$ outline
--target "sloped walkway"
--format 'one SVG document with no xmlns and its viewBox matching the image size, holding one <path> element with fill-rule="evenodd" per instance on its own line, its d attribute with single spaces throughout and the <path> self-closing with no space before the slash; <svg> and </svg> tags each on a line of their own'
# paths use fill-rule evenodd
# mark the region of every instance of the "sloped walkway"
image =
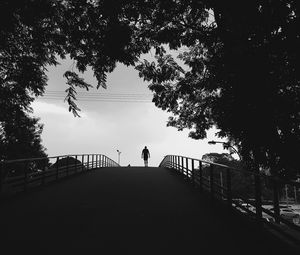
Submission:
<svg viewBox="0 0 300 255">
<path fill-rule="evenodd" d="M 35 191 L 2 204 L 0 213 L 1 221 L 1 251 L 6 251 L 4 254 L 71 254 L 182 254 L 295 254 L 280 241 L 261 231 L 253 224 L 248 224 L 241 219 L 228 213 L 221 205 L 213 205 L 206 194 L 202 194 L 184 181 L 181 177 L 169 170 L 158 168 L 145 168 L 131 167 L 129 168 L 106 168 L 93 171 L 50 185 L 39 191 Z"/>
</svg>

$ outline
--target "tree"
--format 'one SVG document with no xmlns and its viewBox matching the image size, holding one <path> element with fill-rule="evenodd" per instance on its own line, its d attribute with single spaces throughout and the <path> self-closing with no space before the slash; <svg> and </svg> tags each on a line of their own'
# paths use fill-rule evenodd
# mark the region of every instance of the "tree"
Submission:
<svg viewBox="0 0 300 255">
<path fill-rule="evenodd" d="M 41 143 L 41 134 L 44 126 L 38 123 L 39 119 L 30 116 L 22 111 L 10 113 L 10 120 L 3 121 L 1 124 L 0 137 L 1 141 L 0 148 L 0 160 L 22 159 L 27 158 L 42 158 L 47 156 L 44 148 Z"/>
<path fill-rule="evenodd" d="M 71 166 L 69 167 L 74 167 L 76 165 L 78 167 L 82 166 L 82 162 L 79 160 L 73 157 L 67 156 L 67 157 L 60 159 L 50 166 L 51 169 L 54 169 L 64 167 Z"/>
<path fill-rule="evenodd" d="M 43 95 L 47 79 L 46 72 L 47 65 L 58 65 L 57 56 L 63 59 L 68 55 L 73 60 L 79 72 L 84 72 L 88 66 L 92 67 L 98 82 L 97 88 L 106 86 L 106 73 L 114 70 L 117 61 L 129 65 L 134 63 L 141 52 L 147 52 L 149 43 L 142 39 L 138 40 L 130 35 L 134 34 L 132 30 L 138 12 L 132 10 L 128 17 L 124 16 L 124 12 L 130 13 L 130 1 L 114 1 L 93 1 L 87 0 L 79 1 L 73 0 L 63 1 L 41 0 L 26 0 L 21 2 L 4 0 L 0 4 L 2 24 L 10 24 L 0 26 L 0 36 L 1 90 L 4 90 L 3 97 L 8 93 L 18 92 L 8 98 L 18 99 L 21 106 L 26 109 L 34 97 Z M 69 104 L 69 109 L 77 117 L 79 109 L 74 102 L 76 98 L 76 87 L 88 89 L 92 86 L 86 83 L 73 70 L 66 70 L 65 76 L 70 87 L 66 90 L 67 94 L 66 100 Z"/>
<path fill-rule="evenodd" d="M 52 0 L 26 0 L 22 1 L 10 0 L 2 0 L 0 4 L 0 97 L 1 159 L 36 156 L 38 146 L 41 154 L 45 154 L 39 139 L 33 138 L 34 134 L 41 134 L 41 126 L 37 124 L 37 119 L 29 117 L 30 103 L 38 96 L 43 95 L 47 81 L 46 71 L 48 65 L 58 65 L 57 58 L 59 57 L 63 59 L 68 55 L 74 62 L 79 72 L 84 72 L 88 66 L 92 67 L 98 82 L 97 88 L 106 86 L 106 73 L 114 70 L 117 60 L 127 65 L 132 64 L 142 52 L 146 52 L 150 46 L 144 39 L 132 36 L 133 32 L 132 28 L 136 23 L 139 12 L 131 8 L 133 1 L 95 1 L 87 0 L 83 1 L 71 0 L 66 1 Z M 69 109 L 75 116 L 79 116 L 78 111 L 80 111 L 75 102 L 76 98 L 76 87 L 87 89 L 93 86 L 86 83 L 78 74 L 71 70 L 66 70 L 65 75 L 69 87 L 66 91 L 66 100 L 69 105 Z M 33 139 L 31 143 L 35 146 L 29 147 L 27 141 L 22 143 L 22 136 L 27 137 L 27 133 Z M 4 148 L 15 148 L 19 149 L 13 155 Z M 24 131 L 19 124 L 25 125 Z"/>
<path fill-rule="evenodd" d="M 0 123 L 0 162 L 4 160 L 8 160 L 32 158 L 44 158 L 43 160 L 14 162 L 9 163 L 4 165 L 1 173 L 2 177 L 6 176 L 8 173 L 13 176 L 18 175 L 23 175 L 25 170 L 28 173 L 42 169 L 49 164 L 49 159 L 47 158 L 46 149 L 42 146 L 41 134 L 43 129 L 43 125 L 39 124 L 39 119 L 30 116 L 23 111 L 19 110 L 14 112 L 10 112 L 9 119 L 3 119 Z"/>
<path fill-rule="evenodd" d="M 238 1 L 202 1 L 202 8 L 194 8 L 195 1 L 189 1 L 181 13 L 167 15 L 166 23 L 156 27 L 157 31 L 169 30 L 162 34 L 170 37 L 165 42 L 175 49 L 183 45 L 190 47 L 178 56 L 188 68 L 183 68 L 169 55 L 163 52 L 156 55 L 156 62 L 145 61 L 137 66 L 141 77 L 150 82 L 149 88 L 154 92 L 154 101 L 157 106 L 172 113 L 168 125 L 176 127 L 180 130 L 184 128 L 192 129 L 190 136 L 196 139 L 203 139 L 206 135 L 206 130 L 213 126 L 221 130 L 218 134 L 221 138 L 226 136 L 231 144 L 237 146 L 244 160 L 248 162 L 257 169 L 261 167 L 271 168 L 272 174 L 290 178 L 294 176 L 300 164 L 300 160 L 298 156 L 300 149 L 300 86 L 299 77 L 300 57 L 297 50 L 300 40 L 300 32 L 297 28 L 300 24 L 300 6 L 298 2 L 293 0 L 271 1 L 244 1 L 242 6 Z"/>
</svg>

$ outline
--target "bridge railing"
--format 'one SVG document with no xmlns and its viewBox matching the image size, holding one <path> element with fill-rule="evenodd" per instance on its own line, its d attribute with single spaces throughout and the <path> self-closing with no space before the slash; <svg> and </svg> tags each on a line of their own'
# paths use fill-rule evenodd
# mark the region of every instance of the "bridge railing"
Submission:
<svg viewBox="0 0 300 255">
<path fill-rule="evenodd" d="M 0 193 L 5 194 L 9 194 L 27 190 L 34 187 L 42 186 L 48 183 L 64 178 L 66 178 L 75 174 L 92 170 L 97 168 L 119 166 L 116 162 L 104 155 L 100 154 L 81 154 L 79 155 L 66 155 L 51 157 L 36 158 L 22 159 L 3 161 L 0 162 Z"/>
<path fill-rule="evenodd" d="M 202 191 L 208 191 L 212 199 L 217 199 L 227 204 L 230 209 L 234 209 L 241 213 L 250 217 L 261 223 L 265 223 L 285 236 L 296 243 L 300 245 L 300 203 L 297 202 L 297 198 L 293 203 L 294 207 L 292 211 L 292 207 L 291 202 L 281 200 L 282 196 L 281 191 L 288 186 L 294 188 L 295 192 L 300 190 L 300 182 L 286 181 L 259 173 L 234 168 L 224 165 L 187 157 L 176 155 L 167 155 L 160 164 L 160 167 L 164 167 L 176 170 L 180 174 L 187 180 L 193 184 Z"/>
</svg>

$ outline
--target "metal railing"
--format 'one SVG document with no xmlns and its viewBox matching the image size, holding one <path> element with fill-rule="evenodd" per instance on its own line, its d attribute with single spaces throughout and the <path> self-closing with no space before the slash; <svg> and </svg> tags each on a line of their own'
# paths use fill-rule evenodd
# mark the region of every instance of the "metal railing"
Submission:
<svg viewBox="0 0 300 255">
<path fill-rule="evenodd" d="M 227 204 L 229 208 L 237 211 L 254 219 L 259 223 L 265 223 L 298 245 L 300 245 L 300 201 L 297 200 L 297 195 L 294 201 L 284 200 L 282 192 L 286 189 L 287 185 L 294 188 L 295 192 L 300 192 L 300 182 L 286 181 L 259 173 L 234 168 L 224 165 L 187 157 L 175 155 L 167 155 L 160 164 L 160 167 L 170 168 L 175 170 L 201 191 L 208 191 L 212 199 L 217 199 Z M 291 210 L 291 203 L 295 206 L 296 210 Z"/>
<path fill-rule="evenodd" d="M 82 154 L 78 155 L 65 155 L 52 157 L 36 158 L 22 159 L 3 161 L 0 162 L 0 195 L 11 194 L 22 191 L 26 191 L 32 188 L 45 185 L 45 184 L 80 173 L 86 172 L 90 170 L 105 167 L 110 167 L 119 166 L 116 162 L 104 155 L 100 154 Z"/>
</svg>

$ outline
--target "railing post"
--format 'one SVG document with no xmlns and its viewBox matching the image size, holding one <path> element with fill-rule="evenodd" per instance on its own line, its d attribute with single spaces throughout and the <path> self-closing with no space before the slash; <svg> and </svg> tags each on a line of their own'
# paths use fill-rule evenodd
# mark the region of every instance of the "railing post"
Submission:
<svg viewBox="0 0 300 255">
<path fill-rule="evenodd" d="M 56 160 L 56 180 L 58 180 L 59 176 L 59 166 L 58 168 L 59 157 L 57 157 Z"/>
<path fill-rule="evenodd" d="M 174 156 L 174 160 L 175 166 L 174 164 L 174 169 L 177 170 L 177 157 L 179 156 Z"/>
<path fill-rule="evenodd" d="M 174 154 L 173 159 L 173 169 L 176 169 L 176 156 Z"/>
<path fill-rule="evenodd" d="M 175 154 L 173 158 L 174 162 L 173 165 L 173 169 L 176 170 L 176 164 L 177 156 Z"/>
<path fill-rule="evenodd" d="M 231 173 L 230 168 L 227 168 L 226 170 L 226 174 L 227 190 L 227 203 L 230 208 L 232 207 L 232 196 L 231 181 Z"/>
<path fill-rule="evenodd" d="M 92 169 L 94 169 L 94 153 L 92 156 Z"/>
<path fill-rule="evenodd" d="M 189 179 L 189 175 L 188 162 L 188 158 L 186 158 L 186 173 L 187 179 Z"/>
<path fill-rule="evenodd" d="M 77 155 L 75 155 L 75 171 L 77 174 Z"/>
<path fill-rule="evenodd" d="M 192 184 L 195 185 L 195 176 L 194 169 L 195 171 L 194 166 L 194 159 L 192 159 L 191 163 L 192 177 Z"/>
<path fill-rule="evenodd" d="M 210 164 L 210 169 L 209 167 L 210 171 L 210 187 L 211 197 L 214 198 L 214 171 L 213 167 L 214 169 L 214 165 Z"/>
<path fill-rule="evenodd" d="M 82 155 L 81 164 L 81 169 L 83 173 L 84 170 L 84 155 Z"/>
<path fill-rule="evenodd" d="M 87 169 L 88 171 L 90 166 L 89 163 L 89 156 L 91 155 L 87 155 Z"/>
<path fill-rule="evenodd" d="M 185 158 L 181 157 L 181 172 L 184 176 L 184 159 Z"/>
<path fill-rule="evenodd" d="M 202 193 L 203 190 L 203 174 L 202 161 L 199 161 L 199 188 Z"/>
<path fill-rule="evenodd" d="M 279 196 L 278 183 L 277 179 L 273 178 L 272 180 L 273 186 L 273 198 L 274 214 L 275 222 L 279 224 L 280 222 L 280 213 L 279 200 Z"/>
<path fill-rule="evenodd" d="M 262 216 L 262 208 L 261 191 L 261 182 L 259 174 L 259 171 L 256 171 L 254 176 L 255 186 L 255 199 L 256 215 L 256 219 L 260 222 L 261 222 Z"/>
</svg>

